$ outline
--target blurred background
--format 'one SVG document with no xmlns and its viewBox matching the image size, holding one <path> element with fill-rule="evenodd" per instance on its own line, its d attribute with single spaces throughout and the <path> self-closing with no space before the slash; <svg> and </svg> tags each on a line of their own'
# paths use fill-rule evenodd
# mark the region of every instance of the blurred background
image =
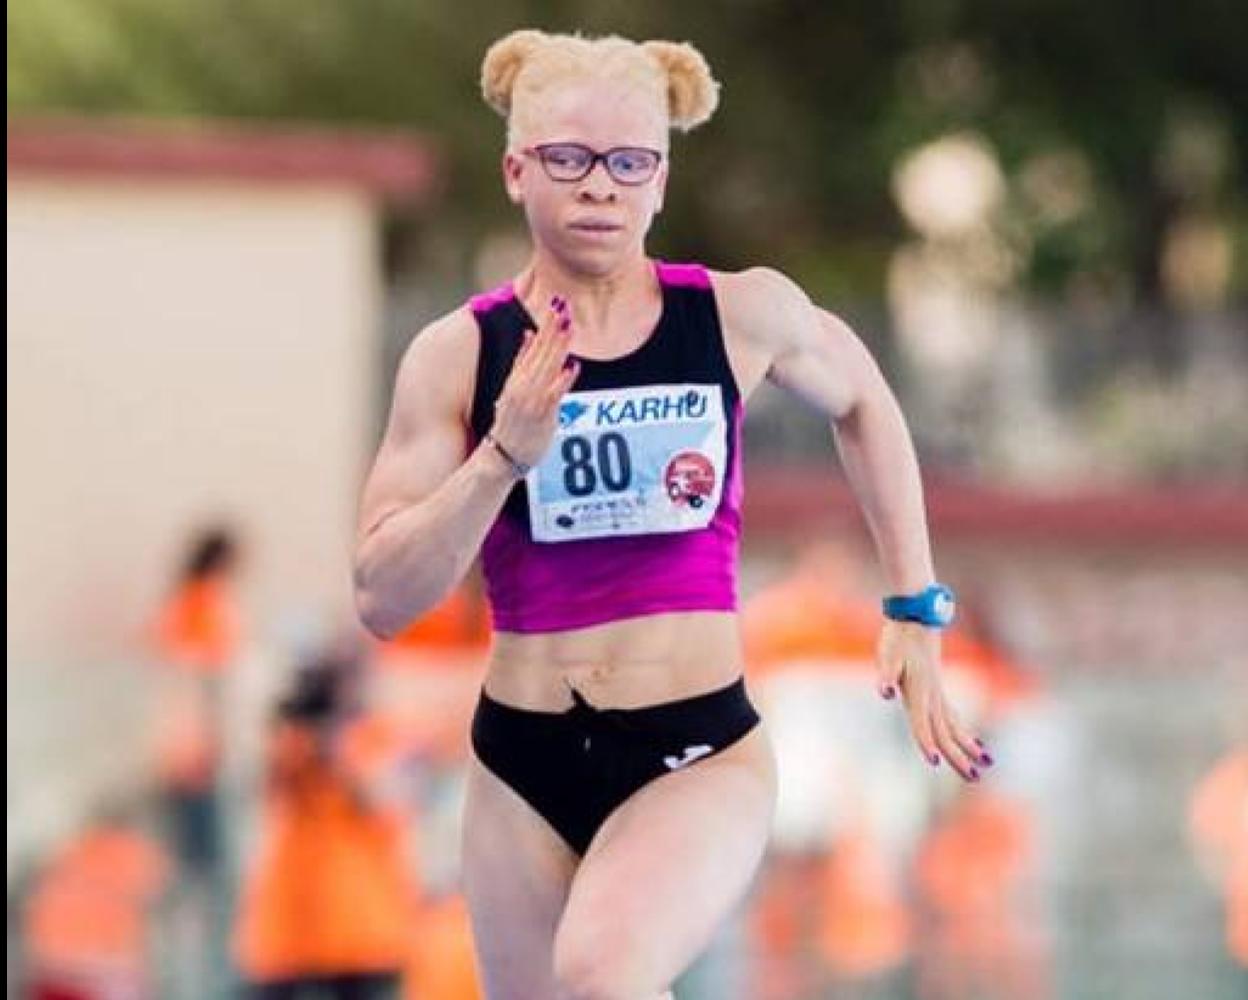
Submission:
<svg viewBox="0 0 1248 1000">
<path fill-rule="evenodd" d="M 823 420 L 767 390 L 751 406 L 742 592 L 750 687 L 774 733 L 783 778 L 773 846 L 747 902 L 677 988 L 679 1000 L 1221 998 L 1248 997 L 1248 58 L 1248 7 L 1221 0 L 1162 6 L 1126 2 L 651 3 L 367 0 L 12 0 L 8 6 L 7 995 L 53 998 L 222 997 L 248 983 L 328 979 L 420 1000 L 478 996 L 455 857 L 467 728 L 486 653 L 486 619 L 476 578 L 392 644 L 366 642 L 350 608 L 349 567 L 355 503 L 388 407 L 393 368 L 415 330 L 521 266 L 527 238 L 498 181 L 504 127 L 479 99 L 478 68 L 488 43 L 518 26 L 694 41 L 724 86 L 719 114 L 695 134 L 674 137 L 671 195 L 649 243 L 652 255 L 730 269 L 764 263 L 786 271 L 863 336 L 900 396 L 923 460 L 937 564 L 964 604 L 945 649 L 950 687 L 998 760 L 976 788 L 921 763 L 896 707 L 874 697 L 870 670 L 880 578 Z"/>
</svg>

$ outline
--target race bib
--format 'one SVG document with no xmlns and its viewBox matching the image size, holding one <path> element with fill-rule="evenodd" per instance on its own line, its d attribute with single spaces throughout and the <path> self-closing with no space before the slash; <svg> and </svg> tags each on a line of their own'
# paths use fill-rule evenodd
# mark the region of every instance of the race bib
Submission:
<svg viewBox="0 0 1248 1000">
<path fill-rule="evenodd" d="M 692 531 L 708 526 L 720 500 L 726 468 L 726 423 L 721 386 L 683 384 L 625 388 L 567 393 L 560 404 L 559 427 L 550 449 L 526 478 L 532 536 L 539 543 Z"/>
</svg>

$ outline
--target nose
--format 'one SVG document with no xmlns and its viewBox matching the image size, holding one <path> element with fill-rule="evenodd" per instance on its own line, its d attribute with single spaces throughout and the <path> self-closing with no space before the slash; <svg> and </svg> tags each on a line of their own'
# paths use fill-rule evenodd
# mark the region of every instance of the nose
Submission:
<svg viewBox="0 0 1248 1000">
<path fill-rule="evenodd" d="M 591 170 L 581 182 L 578 192 L 578 196 L 581 200 L 598 202 L 603 201 L 611 202 L 617 199 L 618 195 L 615 181 L 608 172 L 605 161 L 600 160 L 594 164 Z"/>
</svg>

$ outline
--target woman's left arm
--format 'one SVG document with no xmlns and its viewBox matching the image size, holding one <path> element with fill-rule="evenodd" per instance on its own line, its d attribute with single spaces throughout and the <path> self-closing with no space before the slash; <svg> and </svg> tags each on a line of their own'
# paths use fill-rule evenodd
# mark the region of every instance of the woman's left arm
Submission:
<svg viewBox="0 0 1248 1000">
<path fill-rule="evenodd" d="M 719 282 L 725 322 L 743 342 L 751 354 L 766 361 L 766 378 L 807 400 L 828 415 L 845 472 L 873 536 L 887 588 L 893 593 L 914 593 L 935 582 L 919 467 L 909 431 L 896 399 L 866 347 L 844 321 L 814 306 L 796 284 L 774 270 L 754 269 Z M 945 693 L 940 673 L 940 631 L 920 624 L 884 619 L 877 650 L 880 694 L 888 698 L 901 691 L 915 740 L 924 756 L 935 765 L 943 755 L 964 779 L 978 780 L 978 766 L 992 762 L 956 716 Z"/>
</svg>

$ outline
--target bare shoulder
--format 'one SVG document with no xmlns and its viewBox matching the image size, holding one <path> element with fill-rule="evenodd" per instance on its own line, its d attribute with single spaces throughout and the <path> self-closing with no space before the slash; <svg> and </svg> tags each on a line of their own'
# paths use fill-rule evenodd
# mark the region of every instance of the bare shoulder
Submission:
<svg viewBox="0 0 1248 1000">
<path fill-rule="evenodd" d="M 871 382 L 873 365 L 860 339 L 844 321 L 827 310 L 815 306 L 802 288 L 784 273 L 768 267 L 755 267 L 737 273 L 719 272 L 711 274 L 728 341 L 739 355 L 762 367 L 762 377 L 796 393 L 835 417 L 847 413 Z"/>
<path fill-rule="evenodd" d="M 794 320 L 809 314 L 810 302 L 799 287 L 779 271 L 763 267 L 754 267 L 739 272 L 713 271 L 709 272 L 732 369 L 743 397 L 748 398 L 769 373 L 777 357 L 789 350 L 796 332 Z"/>
<path fill-rule="evenodd" d="M 466 420 L 470 409 L 479 349 L 479 337 L 476 323 L 470 308 L 466 304 L 430 322 L 411 339 L 400 363 L 395 381 L 390 432 L 401 432 L 411 421 L 460 415 Z"/>
<path fill-rule="evenodd" d="M 783 352 L 792 345 L 809 321 L 812 303 L 801 287 L 785 274 L 772 268 L 759 266 L 736 272 L 712 272 L 711 277 L 724 326 L 755 347 L 774 354 Z"/>
<path fill-rule="evenodd" d="M 464 307 L 431 322 L 413 337 L 398 368 L 387 428 L 364 486 L 360 509 L 360 538 L 364 537 L 395 510 L 424 498 L 446 479 L 463 460 L 478 349 L 475 322 L 469 308 Z"/>
</svg>

